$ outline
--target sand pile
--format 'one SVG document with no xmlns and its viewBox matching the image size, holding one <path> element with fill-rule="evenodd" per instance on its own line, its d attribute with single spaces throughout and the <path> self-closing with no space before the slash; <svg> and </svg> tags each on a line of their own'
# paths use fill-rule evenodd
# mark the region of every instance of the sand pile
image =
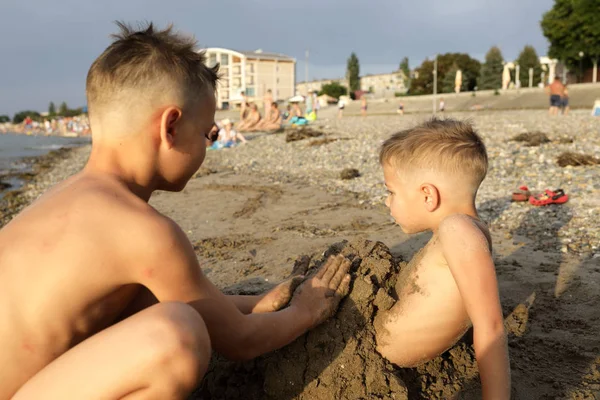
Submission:
<svg viewBox="0 0 600 400">
<path fill-rule="evenodd" d="M 323 136 L 325 133 L 309 128 L 302 127 L 304 128 L 297 128 L 289 131 L 286 136 L 286 142 L 290 142 L 302 140 L 307 138 L 311 138 Z"/>
<path fill-rule="evenodd" d="M 550 140 L 545 133 L 537 131 L 535 132 L 523 133 L 516 136 L 511 139 L 512 141 L 523 142 L 528 146 L 538 146 L 541 144 L 550 142 Z"/>
<path fill-rule="evenodd" d="M 353 280 L 349 296 L 343 300 L 337 313 L 334 317 L 281 350 L 245 363 L 230 362 L 219 356 L 214 356 L 208 371 L 200 387 L 191 398 L 195 400 L 235 399 L 275 399 L 279 400 L 340 399 L 404 399 L 413 398 L 445 399 L 462 389 L 465 383 L 478 376 L 471 347 L 463 341 L 438 358 L 415 369 L 398 369 L 381 357 L 376 351 L 375 331 L 373 322 L 379 310 L 388 310 L 394 304 L 395 286 L 398 273 L 404 264 L 393 258 L 386 246 L 379 242 L 359 240 L 349 244 L 345 242 L 332 245 L 316 262 L 305 256 L 298 259 L 294 272 L 302 274 L 310 264 L 310 271 L 321 265 L 330 254 L 341 253 L 354 261 L 351 268 Z"/>
<path fill-rule="evenodd" d="M 593 165 L 600 164 L 600 158 L 597 158 L 590 155 L 574 153 L 572 152 L 565 152 L 560 154 L 557 158 L 557 163 L 560 167 L 573 166 L 580 166 Z"/>
<path fill-rule="evenodd" d="M 375 352 L 375 335 L 373 321 L 379 309 L 389 309 L 394 301 L 391 297 L 400 266 L 391 256 L 386 246 L 380 243 L 365 241 L 359 241 L 352 244 L 341 243 L 331 246 L 320 260 L 312 262 L 311 269 L 318 267 L 329 255 L 341 252 L 349 258 L 355 257 L 352 267 L 353 281 L 350 294 L 341 304 L 338 313 L 331 319 L 281 350 L 246 363 L 234 363 L 215 356 L 211 366 L 194 398 L 199 399 L 325 399 L 408 399 L 407 388 L 395 372 L 395 368 Z M 299 264 L 309 265 L 310 259 L 305 257 Z"/>
</svg>

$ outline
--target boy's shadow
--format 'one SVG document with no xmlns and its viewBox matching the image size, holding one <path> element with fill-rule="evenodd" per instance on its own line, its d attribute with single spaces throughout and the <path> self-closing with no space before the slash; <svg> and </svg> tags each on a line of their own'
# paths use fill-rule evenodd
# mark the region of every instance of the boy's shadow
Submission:
<svg viewBox="0 0 600 400">
<path fill-rule="evenodd" d="M 581 348 L 576 338 L 582 334 L 593 336 L 584 311 L 580 306 L 592 296 L 581 280 L 582 267 L 587 261 L 574 262 L 565 255 L 570 251 L 561 236 L 561 230 L 573 219 L 572 210 L 568 205 L 553 205 L 545 207 L 532 207 L 525 214 L 518 227 L 511 232 L 513 243 L 520 247 L 508 256 L 496 262 L 501 294 L 508 332 L 514 387 L 519 389 L 517 398 L 529 398 L 543 396 L 566 396 L 568 387 L 577 381 L 582 372 L 593 362 L 594 356 L 591 348 L 587 350 Z M 531 388 L 531 382 L 545 383 L 528 393 L 525 388 Z"/>
</svg>

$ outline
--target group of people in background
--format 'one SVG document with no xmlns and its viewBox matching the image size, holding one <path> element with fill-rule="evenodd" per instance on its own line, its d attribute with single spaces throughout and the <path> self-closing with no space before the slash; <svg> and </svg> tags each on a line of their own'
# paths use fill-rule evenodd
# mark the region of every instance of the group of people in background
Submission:
<svg viewBox="0 0 600 400">
<path fill-rule="evenodd" d="M 569 111 L 569 95 L 567 85 L 563 84 L 557 75 L 554 80 L 551 84 L 547 86 L 547 91 L 550 97 L 550 102 L 549 115 L 558 115 L 561 110 L 563 115 L 568 115 Z"/>
<path fill-rule="evenodd" d="M 86 114 L 73 117 L 67 117 L 45 118 L 41 121 L 33 120 L 31 116 L 27 116 L 21 123 L 17 124 L 6 123 L 0 125 L 0 133 L 5 133 L 10 132 L 27 134 L 32 135 L 48 135 L 71 136 L 79 136 L 91 134 L 89 120 Z"/>
</svg>

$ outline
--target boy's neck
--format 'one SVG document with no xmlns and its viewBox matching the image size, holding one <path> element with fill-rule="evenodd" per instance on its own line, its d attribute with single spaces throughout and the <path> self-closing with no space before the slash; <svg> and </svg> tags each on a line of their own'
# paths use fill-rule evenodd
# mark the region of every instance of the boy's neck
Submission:
<svg viewBox="0 0 600 400">
<path fill-rule="evenodd" d="M 156 188 L 156 177 L 150 163 L 144 160 L 143 157 L 132 157 L 133 152 L 129 152 L 125 149 L 117 150 L 108 146 L 98 145 L 92 145 L 92 150 L 88 161 L 83 171 L 86 174 L 99 175 L 110 179 L 126 186 L 129 191 L 137 197 L 148 203 L 151 195 Z"/>
<path fill-rule="evenodd" d="M 439 211 L 435 216 L 432 222 L 430 230 L 434 233 L 436 233 L 439 226 L 443 220 L 452 215 L 459 214 L 466 215 L 479 220 L 479 216 L 474 202 L 470 204 L 466 204 L 449 207 Z"/>
</svg>

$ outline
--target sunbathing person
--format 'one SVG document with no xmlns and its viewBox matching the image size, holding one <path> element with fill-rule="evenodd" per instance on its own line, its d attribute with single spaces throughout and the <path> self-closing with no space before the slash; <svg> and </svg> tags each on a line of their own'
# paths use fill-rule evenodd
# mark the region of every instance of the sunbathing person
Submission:
<svg viewBox="0 0 600 400">
<path fill-rule="evenodd" d="M 281 114 L 280 114 L 277 103 L 273 102 L 271 104 L 271 108 L 268 119 L 266 118 L 262 119 L 252 131 L 272 131 L 277 130 L 281 128 L 282 120 Z"/>
<path fill-rule="evenodd" d="M 248 114 L 247 118 L 238 124 L 238 132 L 249 132 L 255 129 L 261 120 L 261 115 L 256 104 L 251 102 L 250 106 L 250 110 Z"/>
</svg>

